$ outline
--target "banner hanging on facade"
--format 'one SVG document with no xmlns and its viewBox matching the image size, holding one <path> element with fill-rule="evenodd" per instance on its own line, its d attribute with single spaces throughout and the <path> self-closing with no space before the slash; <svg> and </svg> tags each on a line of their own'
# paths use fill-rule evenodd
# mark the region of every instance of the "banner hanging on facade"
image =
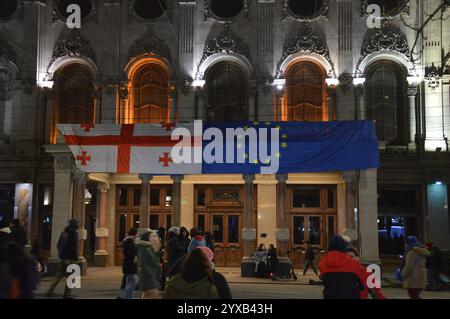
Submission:
<svg viewBox="0 0 450 319">
<path fill-rule="evenodd" d="M 113 125 L 62 124 L 58 126 L 74 156 L 78 167 L 84 172 L 123 173 L 138 173 L 158 175 L 197 174 L 262 174 L 336 171 L 375 168 L 379 167 L 378 143 L 373 123 L 369 121 L 323 122 L 256 122 L 218 123 L 195 121 L 191 123 L 131 124 Z"/>
</svg>

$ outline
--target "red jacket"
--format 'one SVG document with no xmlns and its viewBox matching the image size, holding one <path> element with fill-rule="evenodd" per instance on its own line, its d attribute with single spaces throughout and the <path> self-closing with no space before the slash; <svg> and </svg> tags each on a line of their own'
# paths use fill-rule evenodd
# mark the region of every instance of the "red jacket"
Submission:
<svg viewBox="0 0 450 319">
<path fill-rule="evenodd" d="M 361 264 L 357 261 L 353 260 L 347 253 L 338 251 L 328 251 L 325 255 L 321 260 L 319 264 L 320 273 L 323 274 L 330 272 L 334 273 L 339 272 L 349 272 L 357 274 L 358 276 L 361 274 L 362 268 Z"/>
<path fill-rule="evenodd" d="M 360 294 L 361 298 L 362 299 L 366 299 L 368 298 L 369 290 L 367 286 L 367 280 L 371 273 L 367 272 L 367 267 L 361 266 L 361 272 L 359 276 L 360 279 L 364 286 L 364 290 L 362 290 Z M 386 299 L 380 288 L 373 288 L 374 292 L 377 299 Z"/>
</svg>

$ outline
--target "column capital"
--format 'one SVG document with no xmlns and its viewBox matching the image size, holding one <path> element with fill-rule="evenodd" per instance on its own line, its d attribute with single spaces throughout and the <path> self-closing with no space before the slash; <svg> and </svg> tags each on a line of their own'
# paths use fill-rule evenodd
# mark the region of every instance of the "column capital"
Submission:
<svg viewBox="0 0 450 319">
<path fill-rule="evenodd" d="M 184 180 L 184 175 L 171 175 L 170 177 L 173 181 L 175 183 L 181 183 L 182 180 Z"/>
<path fill-rule="evenodd" d="M 84 172 L 79 170 L 75 170 L 73 174 L 75 182 L 78 184 L 76 185 L 85 185 L 87 180 L 87 174 Z"/>
<path fill-rule="evenodd" d="M 109 191 L 110 185 L 109 183 L 99 183 L 97 186 L 97 188 L 99 191 L 103 193 L 107 193 Z"/>
<path fill-rule="evenodd" d="M 418 85 L 416 84 L 409 84 L 407 90 L 407 95 L 410 97 L 415 97 L 417 95 L 418 91 Z"/>
<path fill-rule="evenodd" d="M 139 174 L 138 177 L 143 183 L 148 183 L 153 179 L 153 175 L 147 174 Z"/>
<path fill-rule="evenodd" d="M 253 183 L 255 179 L 255 175 L 253 174 L 243 174 L 243 180 L 244 180 L 246 184 L 251 184 Z"/>
<path fill-rule="evenodd" d="M 286 182 L 288 178 L 288 174 L 276 174 L 276 178 L 279 183 L 286 183 Z"/>
</svg>

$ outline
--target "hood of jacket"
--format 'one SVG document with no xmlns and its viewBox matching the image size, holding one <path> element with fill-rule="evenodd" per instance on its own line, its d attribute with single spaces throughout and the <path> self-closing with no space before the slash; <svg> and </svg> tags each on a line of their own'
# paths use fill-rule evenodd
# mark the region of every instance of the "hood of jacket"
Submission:
<svg viewBox="0 0 450 319">
<path fill-rule="evenodd" d="M 412 250 L 414 252 L 421 256 L 426 257 L 430 256 L 431 254 L 431 253 L 427 248 L 423 247 L 415 246 L 417 247 L 413 247 Z"/>
<path fill-rule="evenodd" d="M 169 281 L 172 281 L 171 285 L 173 289 L 177 294 L 184 295 L 189 295 L 193 296 L 200 295 L 204 294 L 204 290 L 209 288 L 212 284 L 207 276 L 204 277 L 196 281 L 190 282 L 187 281 L 182 278 L 181 274 L 179 274 Z"/>
<path fill-rule="evenodd" d="M 361 265 L 356 261 L 350 258 L 345 252 L 337 251 L 329 251 L 325 255 L 320 262 L 320 269 L 321 273 L 330 272 L 351 272 L 358 273 L 361 269 Z"/>
</svg>

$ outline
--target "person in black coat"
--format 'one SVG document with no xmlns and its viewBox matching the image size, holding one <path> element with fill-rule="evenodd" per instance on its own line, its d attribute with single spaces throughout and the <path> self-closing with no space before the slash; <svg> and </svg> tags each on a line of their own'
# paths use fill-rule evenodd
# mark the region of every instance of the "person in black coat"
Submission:
<svg viewBox="0 0 450 319">
<path fill-rule="evenodd" d="M 181 227 L 180 230 L 179 239 L 181 247 L 182 247 L 183 255 L 187 253 L 188 252 L 188 248 L 191 241 L 189 232 L 186 227 Z"/>
<path fill-rule="evenodd" d="M 67 276 L 67 267 L 72 264 L 78 264 L 78 221 L 75 219 L 71 219 L 65 229 L 61 234 L 57 244 L 58 252 L 60 260 L 60 271 L 55 280 L 50 287 L 47 293 L 47 297 L 52 297 L 54 290 L 60 281 Z M 72 290 L 65 284 L 65 289 L 63 297 L 65 299 L 73 299 Z"/>
<path fill-rule="evenodd" d="M 132 227 L 128 232 L 127 237 L 123 241 L 121 246 L 123 255 L 123 259 L 122 268 L 123 276 L 120 293 L 118 299 L 132 299 L 134 290 L 138 283 L 137 254 L 137 249 L 135 244 L 135 240 L 138 233 L 138 228 Z"/>
<path fill-rule="evenodd" d="M 20 224 L 20 222 L 18 219 L 14 219 L 11 224 L 11 233 L 12 239 L 23 247 L 25 247 L 28 242 L 27 235 L 26 231 L 24 230 Z"/>
<path fill-rule="evenodd" d="M 185 248 L 181 239 L 180 241 L 180 228 L 176 227 L 172 227 L 169 231 L 167 245 L 167 266 L 169 270 L 177 260 L 183 256 L 185 252 Z"/>
</svg>

